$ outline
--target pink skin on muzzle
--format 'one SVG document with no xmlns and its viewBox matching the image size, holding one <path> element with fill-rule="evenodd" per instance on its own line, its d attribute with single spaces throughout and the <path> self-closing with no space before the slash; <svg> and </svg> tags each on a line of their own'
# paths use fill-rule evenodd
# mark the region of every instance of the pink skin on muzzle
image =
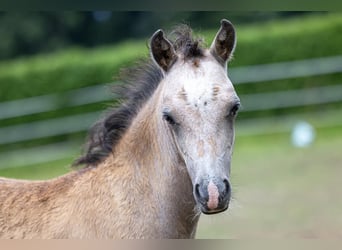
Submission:
<svg viewBox="0 0 342 250">
<path fill-rule="evenodd" d="M 208 185 L 208 192 L 209 198 L 207 204 L 208 208 L 212 210 L 216 209 L 218 207 L 219 199 L 219 193 L 218 188 L 211 180 Z"/>
</svg>

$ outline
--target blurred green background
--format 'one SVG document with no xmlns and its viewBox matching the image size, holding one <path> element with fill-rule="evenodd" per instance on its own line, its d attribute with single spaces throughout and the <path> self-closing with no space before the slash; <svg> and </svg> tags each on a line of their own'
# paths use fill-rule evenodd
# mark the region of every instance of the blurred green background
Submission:
<svg viewBox="0 0 342 250">
<path fill-rule="evenodd" d="M 110 93 L 109 86 L 117 83 L 117 75 L 121 68 L 131 65 L 139 58 L 148 56 L 147 41 L 157 28 L 169 30 L 176 24 L 183 22 L 190 24 L 197 35 L 202 35 L 209 46 L 218 29 L 220 19 L 227 18 L 234 23 L 237 31 L 238 41 L 234 58 L 229 67 L 229 75 L 241 99 L 242 109 L 236 123 L 236 139 L 232 168 L 233 200 L 230 210 L 222 214 L 201 217 L 197 237 L 202 238 L 332 238 L 342 237 L 342 159 L 341 155 L 342 139 L 342 13 L 296 12 L 120 12 L 99 11 L 95 12 L 58 12 L 0 13 L 0 176 L 30 179 L 45 179 L 54 177 L 68 172 L 72 161 L 79 156 L 88 129 L 100 116 L 102 111 L 115 102 L 115 95 Z"/>
</svg>

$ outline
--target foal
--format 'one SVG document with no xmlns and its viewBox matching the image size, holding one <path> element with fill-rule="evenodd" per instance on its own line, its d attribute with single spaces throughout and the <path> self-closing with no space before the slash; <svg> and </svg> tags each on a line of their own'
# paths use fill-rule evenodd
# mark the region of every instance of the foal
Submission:
<svg viewBox="0 0 342 250">
<path fill-rule="evenodd" d="M 166 38 L 162 30 L 156 31 L 150 41 L 150 48 L 152 61 L 128 72 L 126 88 L 122 92 L 124 100 L 121 106 L 110 111 L 95 125 L 90 132 L 85 154 L 75 164 L 84 164 L 86 167 L 49 181 L 24 181 L 0 178 L 0 238 L 194 238 L 200 213 L 211 214 L 222 212 L 228 208 L 231 193 L 230 176 L 231 155 L 234 142 L 234 120 L 239 107 L 239 100 L 227 75 L 227 63 L 233 52 L 236 41 L 234 28 L 228 20 L 222 20 L 220 28 L 209 49 L 203 48 L 200 41 L 193 38 L 188 27 L 172 32 L 175 38 L 171 41 Z"/>
</svg>

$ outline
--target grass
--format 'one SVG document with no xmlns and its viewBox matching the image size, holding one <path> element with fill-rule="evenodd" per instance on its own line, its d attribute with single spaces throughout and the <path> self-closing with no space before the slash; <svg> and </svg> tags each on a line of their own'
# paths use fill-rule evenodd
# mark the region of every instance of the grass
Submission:
<svg viewBox="0 0 342 250">
<path fill-rule="evenodd" d="M 70 171 L 70 167 L 72 162 L 73 162 L 74 158 L 70 157 L 64 159 L 52 161 L 48 163 L 43 163 L 34 165 L 30 165 L 19 167 L 6 168 L 0 170 L 0 176 L 11 178 L 25 179 L 32 180 L 43 180 L 48 179 L 59 176 L 66 173 Z"/>
</svg>

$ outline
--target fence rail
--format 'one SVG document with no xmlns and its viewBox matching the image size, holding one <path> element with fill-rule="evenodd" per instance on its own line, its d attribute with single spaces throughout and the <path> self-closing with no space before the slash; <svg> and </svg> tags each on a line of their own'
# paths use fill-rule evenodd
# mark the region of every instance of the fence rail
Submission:
<svg viewBox="0 0 342 250">
<path fill-rule="evenodd" d="M 319 58 L 302 60 L 287 62 L 283 62 L 268 64 L 249 66 L 245 66 L 240 68 L 236 68 L 231 72 L 233 81 L 238 84 L 255 83 L 266 81 L 288 79 L 292 78 L 312 76 L 335 73 L 342 72 L 342 56 L 335 56 L 331 57 Z"/>
<path fill-rule="evenodd" d="M 94 121 L 96 121 L 100 114 L 100 112 L 92 112 L 83 114 L 75 115 L 52 119 L 28 123 L 16 125 L 0 128 L 0 145 L 5 144 L 18 142 L 36 139 L 67 134 L 84 131 L 87 130 Z"/>
</svg>

